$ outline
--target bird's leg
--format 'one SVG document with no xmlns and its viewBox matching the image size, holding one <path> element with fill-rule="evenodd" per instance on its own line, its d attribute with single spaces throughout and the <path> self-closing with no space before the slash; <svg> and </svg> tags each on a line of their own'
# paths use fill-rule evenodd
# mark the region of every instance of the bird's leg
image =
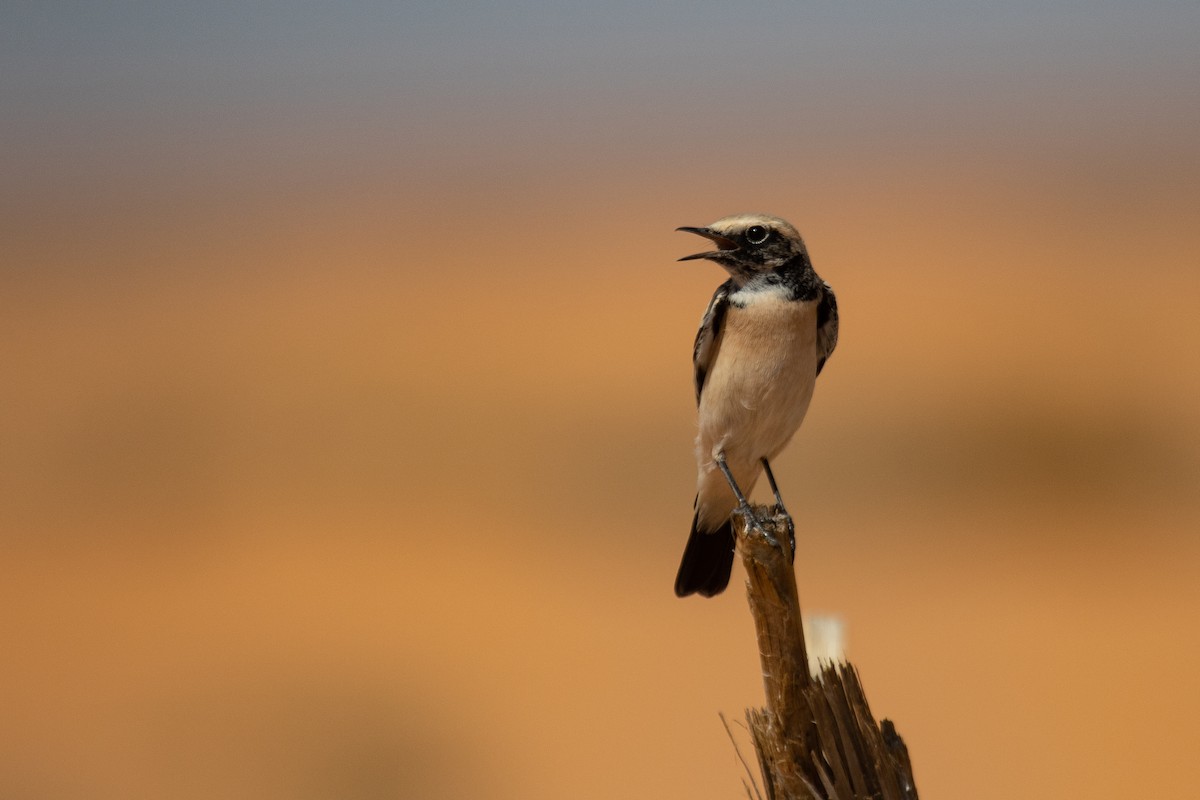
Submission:
<svg viewBox="0 0 1200 800">
<path fill-rule="evenodd" d="M 784 506 L 775 478 L 769 464 L 768 460 L 764 457 L 761 461 L 770 486 L 773 492 L 777 507 L 784 516 L 790 517 Z"/>
<path fill-rule="evenodd" d="M 753 528 L 768 542 L 773 546 L 778 547 L 779 543 L 762 527 L 744 495 L 738 486 L 727 465 L 723 451 L 714 454 L 714 461 L 728 482 L 739 504 L 735 512 L 745 517 L 749 526 Z"/>
<path fill-rule="evenodd" d="M 787 526 L 792 560 L 794 563 L 795 545 L 796 545 L 794 524 L 791 516 L 784 506 L 777 484 L 767 458 L 761 459 L 764 470 L 770 486 L 773 492 L 777 508 L 781 515 L 785 518 Z"/>
</svg>

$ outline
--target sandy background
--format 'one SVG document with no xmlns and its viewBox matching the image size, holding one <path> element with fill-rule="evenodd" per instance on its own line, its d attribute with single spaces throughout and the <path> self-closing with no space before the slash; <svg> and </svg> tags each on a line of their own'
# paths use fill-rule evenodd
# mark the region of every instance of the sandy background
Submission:
<svg viewBox="0 0 1200 800">
<path fill-rule="evenodd" d="M 739 763 L 717 717 L 762 702 L 753 635 L 736 571 L 732 591 L 714 601 L 678 601 L 670 592 L 693 493 L 691 336 L 720 273 L 711 263 L 673 263 L 694 244 L 672 230 L 749 209 L 795 221 L 842 306 L 842 341 L 822 376 L 807 423 L 776 469 L 801 530 L 797 567 L 805 609 L 840 616 L 875 713 L 895 720 L 911 749 L 922 798 L 1193 797 L 1198 780 L 1200 549 L 1200 9 L 1185 3 L 1067 3 L 989 11 L 950 3 L 886 8 L 784 4 L 405 5 L 9 6 L 0 25 L 0 332 L 0 798 L 742 797 Z"/>
</svg>

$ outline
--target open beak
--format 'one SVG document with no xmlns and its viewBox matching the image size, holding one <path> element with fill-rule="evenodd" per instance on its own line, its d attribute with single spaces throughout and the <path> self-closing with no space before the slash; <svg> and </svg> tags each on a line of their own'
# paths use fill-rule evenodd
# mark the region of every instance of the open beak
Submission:
<svg viewBox="0 0 1200 800">
<path fill-rule="evenodd" d="M 718 250 L 702 252 L 682 257 L 677 260 L 681 261 L 703 259 L 718 259 L 738 249 L 736 242 L 714 232 L 710 228 L 698 227 L 680 227 L 675 230 L 696 234 L 706 238 L 717 244 Z"/>
</svg>

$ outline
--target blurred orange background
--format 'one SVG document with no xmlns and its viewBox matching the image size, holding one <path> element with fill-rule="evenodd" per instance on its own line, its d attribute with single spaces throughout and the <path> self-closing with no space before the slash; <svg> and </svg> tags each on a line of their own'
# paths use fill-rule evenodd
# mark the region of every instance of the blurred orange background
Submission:
<svg viewBox="0 0 1200 800">
<path fill-rule="evenodd" d="M 4 142 L 0 256 L 0 543 L 0 798 L 743 797 L 740 766 L 718 718 L 762 703 L 755 644 L 738 574 L 720 599 L 677 601 L 670 589 L 689 523 L 694 477 L 690 340 L 720 273 L 713 264 L 674 264 L 693 244 L 672 230 L 747 209 L 785 215 L 804 232 L 817 269 L 838 291 L 843 331 L 802 431 L 775 468 L 800 529 L 797 568 L 805 610 L 839 616 L 876 715 L 895 720 L 910 749 L 922 798 L 1194 796 L 1200 702 L 1200 148 L 1200 6 L 1173 3 L 1021 4 L 1000 10 L 936 3 L 895 9 L 781 4 L 408 6 L 354 4 L 75 9 L 16 3 L 0 33 Z"/>
</svg>

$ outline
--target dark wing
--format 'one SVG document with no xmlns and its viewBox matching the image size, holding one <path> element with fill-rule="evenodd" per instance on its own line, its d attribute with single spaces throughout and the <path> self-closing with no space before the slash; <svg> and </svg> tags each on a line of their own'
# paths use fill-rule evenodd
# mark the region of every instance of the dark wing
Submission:
<svg viewBox="0 0 1200 800">
<path fill-rule="evenodd" d="M 700 327 L 695 340 L 693 357 L 696 398 L 698 405 L 707 375 L 716 357 L 721 330 L 728 307 L 728 297 L 735 287 L 732 279 L 718 287 L 711 300 L 702 319 Z"/>
<path fill-rule="evenodd" d="M 839 324 L 836 296 L 830 286 L 822 281 L 821 285 L 823 290 L 817 308 L 817 375 L 819 375 L 826 361 L 832 354 L 837 344 Z"/>
</svg>

